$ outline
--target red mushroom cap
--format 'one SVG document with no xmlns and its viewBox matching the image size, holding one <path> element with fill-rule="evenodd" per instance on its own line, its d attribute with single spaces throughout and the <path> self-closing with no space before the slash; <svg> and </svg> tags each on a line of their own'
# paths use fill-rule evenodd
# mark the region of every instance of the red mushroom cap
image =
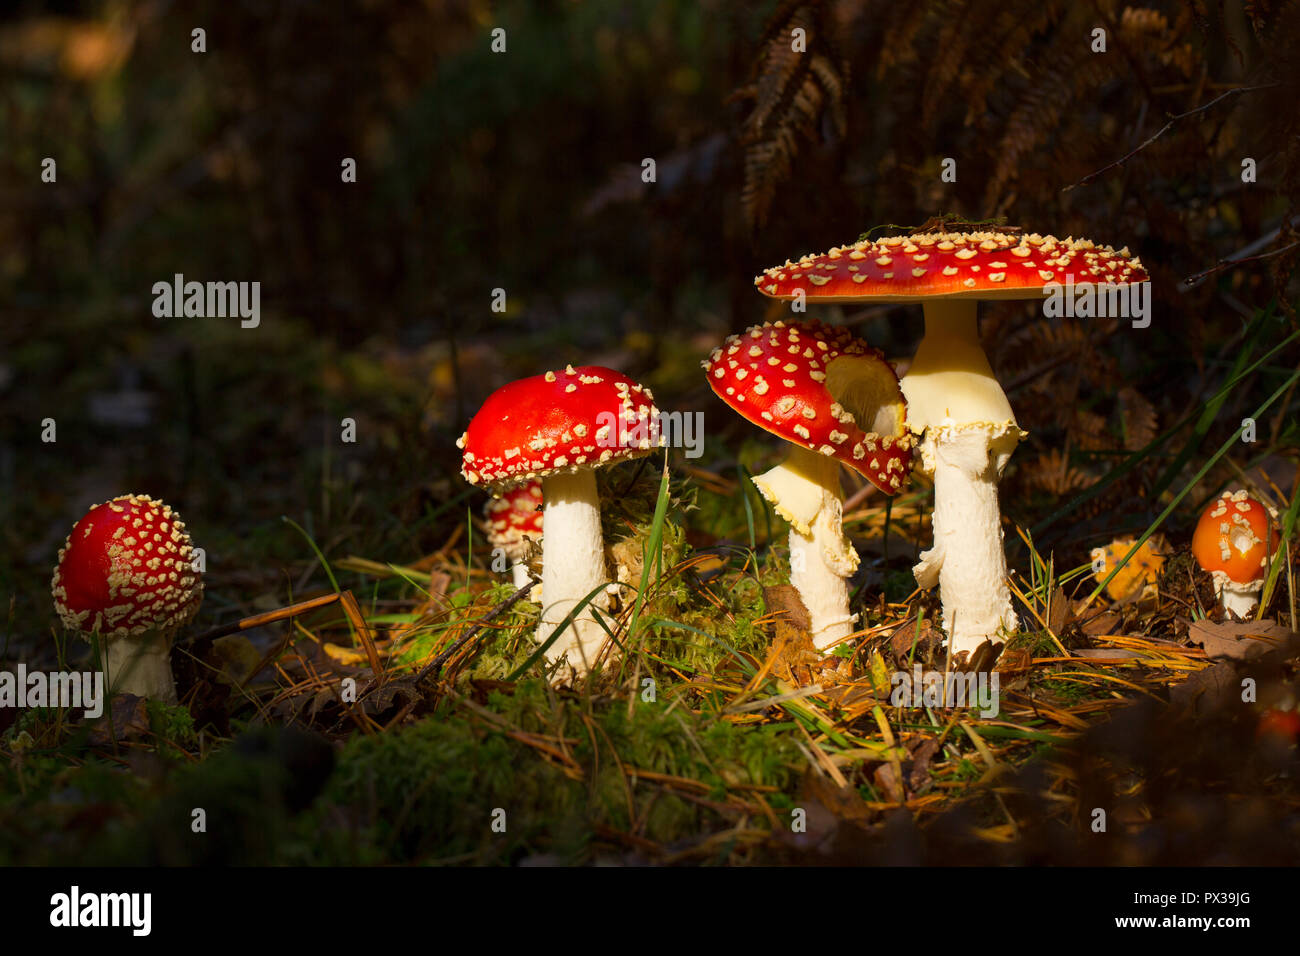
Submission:
<svg viewBox="0 0 1300 956">
<path fill-rule="evenodd" d="M 663 443 L 652 392 L 618 372 L 601 366 L 568 367 L 564 370 L 519 380 L 498 389 L 486 401 L 457 443 L 463 451 L 462 474 L 469 483 L 505 487 L 557 473 L 593 468 L 645 455 Z"/>
<path fill-rule="evenodd" d="M 1148 281 L 1148 273 L 1126 247 L 1117 251 L 1087 240 L 1061 239 L 1049 235 L 974 232 L 966 233 L 922 233 L 862 241 L 770 268 L 755 279 L 755 285 L 765 294 L 776 299 L 792 299 L 800 289 L 808 302 L 917 301 L 932 297 L 992 299 L 1040 297 L 1047 282 L 1065 284 L 1070 276 L 1076 286 L 1105 283 L 1124 285 Z"/>
<path fill-rule="evenodd" d="M 484 506 L 484 514 L 488 524 L 488 541 L 491 546 L 507 548 L 520 544 L 524 536 L 542 537 L 543 513 L 539 509 L 543 502 L 541 482 L 533 481 L 503 492 L 501 497 L 489 499 Z"/>
<path fill-rule="evenodd" d="M 1285 742 L 1292 743 L 1300 736 L 1300 714 L 1293 710 L 1267 709 L 1260 715 L 1256 728 L 1256 735 L 1260 738 L 1275 737 Z"/>
<path fill-rule="evenodd" d="M 827 326 L 817 321 L 795 323 L 777 322 L 749 328 L 744 335 L 731 335 L 703 364 L 711 387 L 720 398 L 749 421 L 786 440 L 834 458 L 857 471 L 887 494 L 896 494 L 912 467 L 911 440 L 905 427 L 906 405 L 896 374 L 882 354 L 844 328 Z M 870 380 L 863 393 L 871 397 L 877 422 L 886 421 L 893 434 L 863 431 L 853 413 L 840 404 L 827 386 L 828 372 L 837 359 L 857 358 L 856 376 L 868 371 Z"/>
<path fill-rule="evenodd" d="M 51 584 L 55 607 L 66 627 L 88 635 L 97 632 L 106 637 L 138 635 L 151 630 L 171 630 L 191 620 L 202 601 L 203 585 L 192 567 L 193 549 L 183 521 L 168 505 L 144 495 L 125 495 L 92 508 L 76 524 L 61 549 Z"/>
<path fill-rule="evenodd" d="M 1264 505 L 1243 491 L 1226 492 L 1210 503 L 1200 517 L 1193 536 L 1192 552 L 1203 569 L 1210 572 L 1221 572 L 1238 584 L 1250 584 L 1263 579 L 1268 554 L 1269 514 Z"/>
</svg>

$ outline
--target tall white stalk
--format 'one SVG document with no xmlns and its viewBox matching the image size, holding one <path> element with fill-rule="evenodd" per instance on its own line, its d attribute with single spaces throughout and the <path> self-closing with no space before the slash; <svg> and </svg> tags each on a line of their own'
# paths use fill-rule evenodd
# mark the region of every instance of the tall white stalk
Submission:
<svg viewBox="0 0 1300 956">
<path fill-rule="evenodd" d="M 543 609 L 537 633 L 537 640 L 545 641 L 588 594 L 607 583 L 597 484 L 592 469 L 580 469 L 572 473 L 556 473 L 543 478 L 544 518 L 542 585 Z M 596 614 L 608 604 L 603 590 L 579 612 L 566 630 L 547 651 L 547 660 L 554 661 L 567 654 L 569 664 L 579 675 L 588 672 L 607 633 L 596 619 Z"/>
<path fill-rule="evenodd" d="M 901 385 L 908 402 L 908 427 L 925 436 L 920 446 L 920 470 L 933 477 L 935 498 L 933 519 L 934 547 L 923 553 L 914 571 L 918 584 L 928 588 L 939 584 L 944 623 L 952 653 L 972 652 L 986 639 L 995 637 L 1001 628 L 1012 632 L 1018 625 L 1009 590 L 997 490 L 998 478 L 1024 432 L 1018 427 L 1008 401 L 993 374 L 978 337 L 976 300 L 935 300 L 925 304 L 926 334 Z"/>
</svg>

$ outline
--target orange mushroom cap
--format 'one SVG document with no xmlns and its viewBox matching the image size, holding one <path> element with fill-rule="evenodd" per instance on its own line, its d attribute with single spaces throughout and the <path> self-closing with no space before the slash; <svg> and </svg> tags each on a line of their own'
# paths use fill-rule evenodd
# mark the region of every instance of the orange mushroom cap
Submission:
<svg viewBox="0 0 1300 956">
<path fill-rule="evenodd" d="M 1221 572 L 1238 584 L 1249 584 L 1263 577 L 1268 555 L 1269 515 L 1265 506 L 1242 491 L 1233 492 L 1225 491 L 1220 497 L 1211 502 L 1201 516 L 1193 536 L 1192 548 L 1193 554 L 1203 569 L 1210 572 Z"/>
</svg>

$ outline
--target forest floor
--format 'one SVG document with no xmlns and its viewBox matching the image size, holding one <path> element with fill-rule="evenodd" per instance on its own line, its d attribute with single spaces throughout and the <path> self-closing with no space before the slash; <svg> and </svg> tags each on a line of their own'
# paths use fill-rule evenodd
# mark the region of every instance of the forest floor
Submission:
<svg viewBox="0 0 1300 956">
<path fill-rule="evenodd" d="M 1286 626 L 1237 628 L 1263 637 L 1238 641 L 1215 604 L 1212 582 L 1181 546 L 1154 536 L 1104 591 L 1091 565 L 1061 570 L 1018 528 L 1025 572 L 1011 575 L 1023 630 L 953 665 L 936 626 L 937 597 L 915 588 L 910 565 L 928 537 L 929 488 L 917 487 L 887 504 L 851 504 L 844 523 L 863 555 L 854 593 L 860 630 L 824 657 L 813 650 L 784 559 L 783 530 L 739 465 L 731 476 L 656 456 L 602 473 L 605 534 L 628 579 L 607 653 L 589 678 L 555 682 L 532 639 L 539 608 L 490 567 L 492 556 L 472 515 L 454 526 L 442 545 L 408 566 L 358 554 L 327 560 L 307 530 L 290 522 L 329 583 L 293 595 L 319 605 L 287 619 L 187 633 L 173 650 L 181 707 L 118 696 L 100 721 L 41 707 L 21 712 L 0 737 L 0 858 L 10 862 L 201 863 L 677 863 L 1016 862 L 1107 863 L 1282 862 L 1297 831 L 1297 757 L 1294 735 L 1262 715 L 1294 706 L 1296 635 Z M 995 706 L 942 707 L 943 699 L 896 697 L 897 673 L 979 671 L 998 680 Z M 1294 621 L 1288 565 L 1265 596 L 1275 618 Z M 208 834 L 191 832 L 192 807 L 205 807 Z"/>
</svg>

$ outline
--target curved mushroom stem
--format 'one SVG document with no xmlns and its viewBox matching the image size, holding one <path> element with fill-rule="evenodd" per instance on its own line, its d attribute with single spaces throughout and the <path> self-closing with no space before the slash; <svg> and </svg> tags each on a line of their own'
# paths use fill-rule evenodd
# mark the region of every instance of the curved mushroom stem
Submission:
<svg viewBox="0 0 1300 956">
<path fill-rule="evenodd" d="M 1018 625 L 1009 594 L 996 482 L 1017 443 L 1024 437 L 978 339 L 976 300 L 942 300 L 925 304 L 926 335 L 901 386 L 908 401 L 909 428 L 926 433 L 921 446 L 921 470 L 934 476 L 935 499 L 933 519 L 934 547 L 923 553 L 913 572 L 922 587 L 940 586 L 944 628 L 949 636 L 951 653 L 971 652 L 1002 628 L 1011 631 Z"/>
<path fill-rule="evenodd" d="M 593 591 L 607 583 L 598 494 L 594 472 L 590 469 L 581 469 L 573 473 L 554 474 L 543 478 L 544 516 L 542 591 L 545 596 L 542 613 L 536 636 L 539 641 L 547 640 L 569 613 Z M 568 664 L 580 675 L 588 672 L 597 652 L 607 635 L 596 619 L 597 609 L 605 607 L 607 599 L 603 590 L 574 617 L 569 628 L 547 649 L 546 658 L 553 662 L 568 653 Z"/>
<path fill-rule="evenodd" d="M 170 655 L 171 636 L 155 630 L 135 636 L 101 638 L 103 645 L 105 680 L 113 694 L 126 693 L 175 705 L 178 700 L 171 668 Z"/>
<path fill-rule="evenodd" d="M 783 462 L 767 472 L 754 478 L 755 485 L 790 524 L 791 582 L 798 592 L 809 614 L 811 636 L 815 646 L 821 651 L 853 633 L 856 615 L 850 614 L 848 580 L 858 567 L 858 555 L 842 532 L 842 499 L 837 460 L 796 445 Z"/>
</svg>

